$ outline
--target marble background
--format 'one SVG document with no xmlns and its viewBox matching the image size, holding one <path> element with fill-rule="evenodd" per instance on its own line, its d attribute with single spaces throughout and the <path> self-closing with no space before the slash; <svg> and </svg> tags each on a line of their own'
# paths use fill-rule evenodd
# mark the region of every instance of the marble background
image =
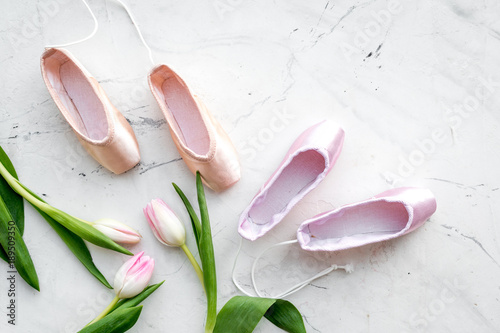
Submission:
<svg viewBox="0 0 500 333">
<path fill-rule="evenodd" d="M 500 332 L 500 227 L 498 222 L 500 193 L 500 112 L 500 2 L 493 0 L 382 1 L 228 0 L 195 1 L 125 0 L 131 6 L 157 61 L 173 66 L 202 98 L 228 132 L 241 155 L 242 180 L 223 194 L 208 193 L 217 262 L 219 307 L 238 292 L 230 280 L 232 262 L 240 240 L 236 230 L 238 216 L 278 164 L 295 137 L 308 126 L 326 117 L 340 123 L 346 132 L 344 150 L 332 172 L 318 188 L 307 196 L 274 231 L 255 243 L 245 242 L 235 276 L 248 289 L 249 271 L 254 256 L 270 244 L 291 239 L 301 221 L 317 213 L 364 199 L 398 185 L 430 187 L 438 199 L 438 211 L 422 228 L 397 240 L 332 254 L 310 254 L 292 246 L 267 253 L 256 275 L 263 291 L 272 295 L 333 264 L 354 263 L 354 273 L 335 271 L 288 298 L 302 312 L 307 332 Z M 44 45 L 62 43 L 81 38 L 92 30 L 92 19 L 78 0 L 1 1 L 3 12 L 0 24 L 0 144 L 11 157 L 23 182 L 55 206 L 87 220 L 111 216 L 140 230 L 144 238 L 132 251 L 145 250 L 157 263 L 152 282 L 166 281 L 164 285 L 144 303 L 144 311 L 132 332 L 202 332 L 205 315 L 205 298 L 190 264 L 178 249 L 164 247 L 155 240 L 142 214 L 142 208 L 151 198 L 162 197 L 188 222 L 188 217 L 170 184 L 173 180 L 193 199 L 195 194 L 194 177 L 179 158 L 160 111 L 146 85 L 151 63 L 123 9 L 114 0 L 89 0 L 101 26 L 93 40 L 67 48 L 92 72 L 135 130 L 142 154 L 141 164 L 119 177 L 102 168 L 85 153 L 53 103 L 40 76 L 39 61 Z M 0 332 L 75 332 L 105 307 L 113 296 L 84 269 L 49 226 L 27 206 L 25 240 L 31 252 L 42 285 L 40 294 L 18 280 L 17 323 L 15 329 L 6 323 L 6 265 L 0 274 Z M 127 257 L 89 245 L 97 265 L 110 281 Z M 264 319 L 254 332 L 281 332 Z"/>
</svg>

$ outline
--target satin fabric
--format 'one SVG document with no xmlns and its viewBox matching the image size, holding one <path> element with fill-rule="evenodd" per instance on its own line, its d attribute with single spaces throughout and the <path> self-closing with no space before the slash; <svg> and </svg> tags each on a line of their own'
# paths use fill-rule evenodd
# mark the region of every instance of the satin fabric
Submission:
<svg viewBox="0 0 500 333">
<path fill-rule="evenodd" d="M 302 249 L 310 251 L 334 251 L 347 249 L 396 238 L 413 231 L 422 225 L 436 210 L 437 205 L 434 195 L 430 190 L 423 188 L 402 187 L 386 191 L 370 199 L 325 212 L 303 222 L 297 230 L 297 239 Z"/>
<path fill-rule="evenodd" d="M 41 57 L 41 68 L 42 76 L 49 92 L 59 110 L 74 132 L 82 145 L 95 160 L 115 174 L 120 174 L 134 167 L 140 160 L 140 153 L 136 137 L 130 125 L 120 112 L 114 107 L 98 82 L 90 74 L 66 49 L 48 48 Z M 68 67 L 68 71 L 62 69 Z"/>
<path fill-rule="evenodd" d="M 189 88 L 182 79 L 172 69 L 165 65 L 159 65 L 154 68 L 149 75 L 149 86 L 168 124 L 172 138 L 180 154 L 188 168 L 193 174 L 200 170 L 204 183 L 217 192 L 225 190 L 237 182 L 240 178 L 240 166 L 237 153 L 228 135 L 197 96 L 193 95 Z M 174 80 L 166 85 L 166 80 Z"/>
<path fill-rule="evenodd" d="M 294 142 L 289 149 L 284 158 L 276 170 L 258 192 L 240 216 L 238 232 L 243 237 L 252 241 L 261 237 L 278 224 L 299 201 L 319 184 L 331 170 L 341 152 L 345 135 L 343 129 L 331 121 L 325 120 L 306 129 Z M 269 219 L 257 220 L 252 214 L 256 208 L 265 205 L 266 214 L 259 215 L 271 215 Z M 287 195 L 294 190 L 298 190 L 282 205 L 274 202 L 280 200 L 279 195 Z M 308 173 L 311 178 L 303 179 L 304 183 L 297 189 L 297 183 L 303 173 Z M 310 159 L 318 159 L 318 155 L 321 159 L 321 169 L 317 164 L 310 165 Z M 301 160 L 299 164 L 294 162 L 306 153 L 306 159 Z M 315 168 L 315 173 L 308 170 L 311 166 Z M 282 179 L 285 174 L 287 179 Z"/>
</svg>

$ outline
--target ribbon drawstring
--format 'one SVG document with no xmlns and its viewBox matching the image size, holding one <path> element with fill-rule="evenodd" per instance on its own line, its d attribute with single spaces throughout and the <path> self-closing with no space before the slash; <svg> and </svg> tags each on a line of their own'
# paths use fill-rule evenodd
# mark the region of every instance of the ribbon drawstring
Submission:
<svg viewBox="0 0 500 333">
<path fill-rule="evenodd" d="M 351 273 L 355 270 L 353 264 L 341 265 L 334 264 L 324 270 L 309 278 L 295 285 L 283 292 L 277 295 L 273 296 L 265 296 L 260 292 L 256 282 L 255 276 L 255 272 L 257 264 L 260 259 L 266 252 L 275 247 L 297 243 L 297 240 L 292 240 L 279 243 L 273 245 L 269 247 L 260 253 L 255 259 L 253 263 L 251 271 L 251 275 L 252 285 L 256 295 L 253 295 L 242 288 L 240 284 L 236 281 L 235 274 L 235 270 L 238 258 L 240 254 L 242 246 L 243 240 L 244 239 L 240 239 L 240 243 L 237 252 L 234 262 L 232 270 L 232 280 L 235 286 L 243 293 L 248 296 L 254 297 L 283 298 L 289 296 L 302 289 L 313 281 L 322 277 L 337 269 L 344 269 L 347 273 Z"/>
<path fill-rule="evenodd" d="M 86 1 L 87 0 L 82 0 L 82 1 L 91 15 L 94 22 L 94 28 L 92 32 L 86 37 L 79 40 L 63 44 L 53 45 L 47 45 L 46 48 L 60 48 L 69 46 L 77 44 L 86 41 L 90 39 L 95 35 L 97 31 L 99 26 L 98 21 L 95 15 L 90 7 Z M 153 66 L 156 64 L 153 58 L 152 52 L 150 47 L 146 42 L 132 13 L 128 6 L 120 0 L 113 0 L 120 4 L 125 10 L 136 30 L 142 43 L 147 50 L 149 58 Z"/>
<path fill-rule="evenodd" d="M 60 48 L 77 44 L 85 41 L 88 40 L 93 37 L 96 33 L 98 29 L 98 22 L 96 17 L 88 4 L 85 0 L 82 0 L 82 1 L 88 10 L 92 17 L 94 22 L 94 27 L 92 32 L 86 37 L 76 41 L 67 43 L 66 44 L 52 45 L 47 45 L 44 47 L 49 48 Z"/>
</svg>

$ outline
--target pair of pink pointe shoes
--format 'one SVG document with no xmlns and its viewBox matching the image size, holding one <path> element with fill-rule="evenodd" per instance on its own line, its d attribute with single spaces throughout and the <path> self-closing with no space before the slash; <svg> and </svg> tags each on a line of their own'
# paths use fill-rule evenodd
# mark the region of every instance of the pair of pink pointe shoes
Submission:
<svg viewBox="0 0 500 333">
<path fill-rule="evenodd" d="M 421 188 L 396 188 L 382 193 L 370 199 L 338 208 L 318 215 L 302 223 L 297 232 L 297 241 L 304 250 L 317 251 L 333 251 L 346 249 L 395 238 L 410 232 L 422 225 L 436 211 L 436 200 L 429 190 Z M 301 134 L 292 145 L 281 164 L 252 200 L 250 204 L 243 212 L 240 218 L 238 230 L 241 236 L 252 241 L 261 237 L 279 223 L 299 200 L 317 186 L 331 169 L 341 151 L 344 138 L 344 131 L 332 122 L 325 121 L 311 127 Z"/>
<path fill-rule="evenodd" d="M 60 111 L 75 133 L 83 146 L 94 159 L 114 173 L 120 174 L 134 167 L 140 160 L 140 153 L 136 137 L 131 127 L 123 116 L 112 104 L 99 84 L 69 52 L 63 49 L 49 48 L 43 54 L 41 58 L 42 75 L 49 92 Z M 154 68 L 149 77 L 150 87 L 163 112 L 171 131 L 172 137 L 182 157 L 193 174 L 199 169 L 208 186 L 217 191 L 221 191 L 229 187 L 239 180 L 240 172 L 237 154 L 228 136 L 199 99 L 194 96 L 181 78 L 165 65 L 161 65 Z"/>
</svg>

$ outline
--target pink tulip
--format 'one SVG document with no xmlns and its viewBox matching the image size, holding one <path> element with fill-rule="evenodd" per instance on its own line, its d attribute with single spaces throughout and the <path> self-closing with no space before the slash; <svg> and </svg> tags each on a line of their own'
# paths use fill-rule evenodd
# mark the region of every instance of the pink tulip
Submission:
<svg viewBox="0 0 500 333">
<path fill-rule="evenodd" d="M 165 245 L 181 247 L 185 244 L 186 238 L 186 233 L 184 225 L 166 203 L 159 199 L 153 199 L 146 207 L 143 211 L 154 234 L 159 241 Z"/>
<path fill-rule="evenodd" d="M 116 294 L 118 298 L 131 298 L 137 295 L 146 288 L 152 275 L 154 267 L 154 260 L 148 256 L 143 256 L 144 252 L 140 252 L 124 263 L 115 275 L 114 288 Z"/>
<path fill-rule="evenodd" d="M 118 243 L 127 244 L 135 244 L 139 242 L 141 238 L 141 236 L 137 231 L 130 227 L 124 224 L 113 219 L 106 218 L 97 220 L 93 223 L 93 227 L 101 232 L 110 238 L 114 241 Z"/>
</svg>

